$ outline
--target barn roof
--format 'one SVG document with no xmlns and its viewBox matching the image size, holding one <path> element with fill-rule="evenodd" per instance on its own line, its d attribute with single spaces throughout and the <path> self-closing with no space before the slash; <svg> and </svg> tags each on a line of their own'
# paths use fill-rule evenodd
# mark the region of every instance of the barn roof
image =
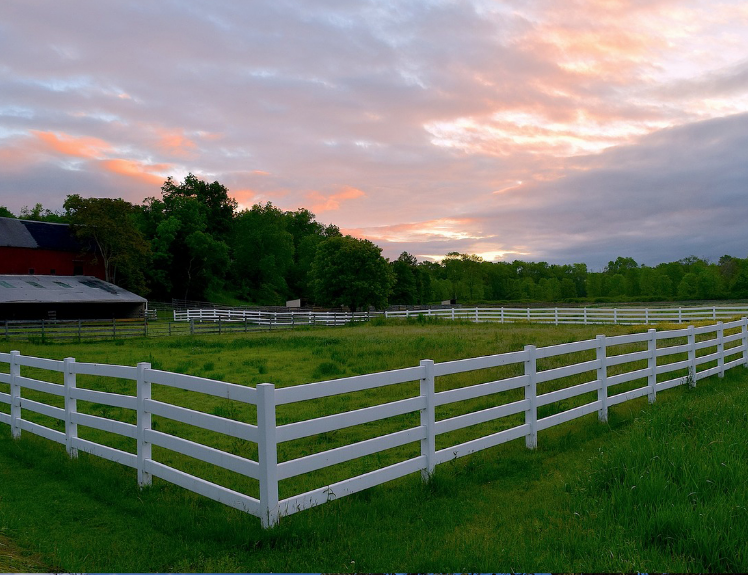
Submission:
<svg viewBox="0 0 748 575">
<path fill-rule="evenodd" d="M 0 304 L 15 303 L 64 303 L 68 302 L 83 303 L 146 303 L 146 299 L 120 287 L 93 277 L 87 276 L 24 275 L 0 275 Z"/>
<path fill-rule="evenodd" d="M 77 252 L 83 251 L 81 245 L 73 235 L 68 224 L 59 223 L 41 222 L 11 218 L 0 218 L 0 246 L 47 249 L 56 251 Z"/>
<path fill-rule="evenodd" d="M 31 234 L 27 227 L 23 225 L 21 220 L 17 220 L 13 218 L 6 218 L 0 218 L 0 246 L 31 248 L 37 248 L 38 244 Z"/>
</svg>

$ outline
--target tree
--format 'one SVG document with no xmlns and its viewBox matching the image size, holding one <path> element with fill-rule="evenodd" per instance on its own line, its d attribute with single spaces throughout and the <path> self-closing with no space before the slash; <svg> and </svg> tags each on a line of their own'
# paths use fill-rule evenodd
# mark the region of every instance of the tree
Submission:
<svg viewBox="0 0 748 575">
<path fill-rule="evenodd" d="M 402 252 L 396 261 L 390 263 L 395 278 L 395 282 L 391 299 L 395 303 L 409 305 L 416 304 L 418 297 L 418 287 L 417 282 L 418 276 L 417 259 L 407 252 Z"/>
<path fill-rule="evenodd" d="M 84 198 L 77 194 L 68 195 L 64 203 L 65 214 L 76 237 L 85 244 L 92 243 L 96 248 L 96 255 L 103 260 L 106 281 L 127 287 L 139 293 L 145 293 L 145 282 L 142 270 L 147 261 L 150 249 L 147 242 L 135 224 L 133 218 L 136 208 L 128 202 L 119 198 Z"/>
<path fill-rule="evenodd" d="M 0 217 L 13 218 L 15 218 L 15 215 L 5 206 L 0 206 Z"/>
<path fill-rule="evenodd" d="M 326 237 L 341 236 L 338 226 L 330 225 L 326 226 L 316 221 L 313 213 L 307 209 L 301 208 L 295 211 L 284 212 L 286 228 L 293 238 L 293 264 L 287 273 L 286 278 L 289 292 L 296 297 L 304 299 L 312 299 L 313 293 L 309 285 L 308 275 L 318 246 Z"/>
<path fill-rule="evenodd" d="M 286 214 L 268 202 L 254 205 L 251 209 L 240 212 L 235 218 L 233 235 L 231 243 L 234 251 L 233 272 L 234 280 L 241 288 L 243 296 L 263 304 L 283 304 L 288 296 L 287 274 L 294 262 L 294 238 L 287 230 Z"/>
<path fill-rule="evenodd" d="M 698 291 L 698 277 L 695 273 L 689 272 L 684 275 L 678 286 L 677 293 L 678 298 L 684 300 L 690 300 L 697 299 L 699 294 Z"/>
<path fill-rule="evenodd" d="M 43 208 L 42 203 L 36 203 L 34 207 L 30 209 L 26 206 L 23 207 L 19 215 L 19 219 L 48 222 L 57 223 L 61 223 L 65 221 L 65 215 Z"/>
<path fill-rule="evenodd" d="M 199 179 L 190 172 L 182 183 L 178 183 L 170 176 L 161 188 L 164 203 L 168 205 L 173 200 L 180 197 L 187 198 L 194 198 L 202 207 L 202 212 L 205 217 L 206 232 L 218 240 L 226 240 L 231 230 L 234 213 L 238 205 L 235 199 L 228 197 L 228 189 L 217 181 L 210 183 Z"/>
<path fill-rule="evenodd" d="M 619 257 L 614 261 L 610 261 L 606 267 L 604 272 L 610 275 L 625 274 L 626 271 L 638 268 L 637 262 L 631 257 Z"/>
<path fill-rule="evenodd" d="M 228 197 L 228 190 L 217 182 L 209 184 L 189 174 L 183 183 L 179 184 L 169 177 L 162 187 L 162 199 L 146 198 L 141 215 L 142 225 L 153 246 L 153 265 L 149 271 L 151 284 L 158 297 L 174 297 L 174 290 L 180 288 L 180 297 L 199 299 L 205 297 L 209 289 L 220 289 L 229 266 L 229 247 L 227 242 L 231 229 L 236 201 Z"/>
<path fill-rule="evenodd" d="M 310 272 L 311 284 L 318 304 L 332 306 L 348 306 L 352 311 L 369 306 L 382 308 L 386 306 L 394 284 L 394 277 L 386 259 L 381 256 L 381 249 L 370 241 L 347 236 L 331 237 L 319 244 Z"/>
</svg>

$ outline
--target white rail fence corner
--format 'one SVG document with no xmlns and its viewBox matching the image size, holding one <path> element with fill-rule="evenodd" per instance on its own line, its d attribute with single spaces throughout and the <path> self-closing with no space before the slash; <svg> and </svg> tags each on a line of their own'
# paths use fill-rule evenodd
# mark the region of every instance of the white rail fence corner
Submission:
<svg viewBox="0 0 748 575">
<path fill-rule="evenodd" d="M 281 388 L 267 382 L 256 388 L 154 369 L 146 362 L 135 367 L 78 362 L 70 357 L 61 361 L 21 355 L 18 351 L 0 354 L 0 366 L 7 365 L 7 372 L 0 373 L 0 422 L 10 426 L 12 439 L 28 432 L 64 445 L 71 458 L 81 451 L 136 469 L 139 486 L 151 485 L 153 476 L 259 517 L 264 528 L 277 524 L 281 517 L 417 472 L 426 481 L 441 463 L 523 437 L 529 449 L 537 448 L 539 432 L 594 412 L 600 421 L 607 421 L 609 407 L 644 396 L 654 403 L 658 393 L 679 385 L 696 385 L 697 381 L 741 365 L 748 368 L 748 319 L 698 327 L 610 336 L 544 347 L 526 346 L 523 350 L 467 359 L 437 363 L 427 359 L 414 367 Z M 366 407 L 279 425 L 276 416 L 277 407 L 360 391 L 381 389 L 400 384 L 412 384 L 413 396 Z M 281 499 L 278 485 L 285 480 L 409 444 L 416 450 L 412 456 L 365 473 Z M 312 446 L 317 435 L 416 413 L 418 423 L 397 431 L 279 462 L 279 444 L 307 438 Z M 176 468 L 154 456 L 154 445 L 255 481 L 256 497 Z M 255 444 L 257 460 L 168 433 L 154 426 L 154 417 Z M 256 424 L 185 407 L 164 400 L 168 393 L 185 403 L 181 389 L 256 408 Z M 515 369 L 504 377 L 437 391 L 438 378 L 496 368 Z M 132 381 L 135 396 L 91 389 L 78 384 L 79 375 Z M 490 429 L 484 435 L 439 448 L 438 437 L 490 422 Z M 491 404 L 476 411 L 436 418 L 438 407 L 460 406 L 479 397 Z M 91 429 L 131 440 L 131 450 L 95 442 Z M 129 420 L 80 411 L 81 401 L 91 412 L 98 406 L 118 408 L 129 415 Z M 62 384 L 31 377 L 40 373 L 61 373 Z M 86 430 L 86 440 L 78 435 L 80 427 Z"/>
</svg>

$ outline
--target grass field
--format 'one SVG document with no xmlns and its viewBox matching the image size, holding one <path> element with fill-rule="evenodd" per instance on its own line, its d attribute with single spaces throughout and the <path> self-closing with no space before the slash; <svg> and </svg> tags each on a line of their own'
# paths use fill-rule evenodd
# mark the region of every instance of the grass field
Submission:
<svg viewBox="0 0 748 575">
<path fill-rule="evenodd" d="M 277 528 L 263 532 L 257 519 L 159 481 L 150 489 L 138 491 L 134 471 L 84 455 L 71 462 L 61 447 L 27 433 L 14 443 L 6 426 L 0 426 L 0 571 L 412 571 L 745 571 L 748 566 L 747 456 L 745 437 L 748 420 L 748 371 L 741 368 L 699 383 L 697 389 L 678 388 L 658 395 L 658 402 L 650 407 L 644 398 L 612 408 L 608 424 L 600 424 L 592 415 L 540 433 L 538 450 L 527 451 L 521 439 L 441 466 L 427 485 L 416 474 L 284 519 Z M 82 361 L 131 365 L 150 360 L 154 367 L 250 385 L 268 381 L 280 386 L 410 366 L 425 358 L 441 361 L 521 349 L 526 344 L 547 345 L 635 331 L 632 327 L 443 324 L 423 325 L 415 322 L 246 335 L 45 345 L 0 341 L 0 352 L 18 348 L 24 354 L 61 359 L 71 355 Z"/>
</svg>

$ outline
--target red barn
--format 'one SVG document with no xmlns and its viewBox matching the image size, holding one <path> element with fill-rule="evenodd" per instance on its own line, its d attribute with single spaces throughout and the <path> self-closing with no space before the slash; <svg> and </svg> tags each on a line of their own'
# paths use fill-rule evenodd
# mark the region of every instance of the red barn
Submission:
<svg viewBox="0 0 748 575">
<path fill-rule="evenodd" d="M 0 274 L 59 275 L 63 276 L 84 275 L 104 279 L 105 273 L 102 258 L 97 258 L 94 251 L 83 245 L 74 237 L 68 224 L 41 222 L 0 217 Z"/>
</svg>

